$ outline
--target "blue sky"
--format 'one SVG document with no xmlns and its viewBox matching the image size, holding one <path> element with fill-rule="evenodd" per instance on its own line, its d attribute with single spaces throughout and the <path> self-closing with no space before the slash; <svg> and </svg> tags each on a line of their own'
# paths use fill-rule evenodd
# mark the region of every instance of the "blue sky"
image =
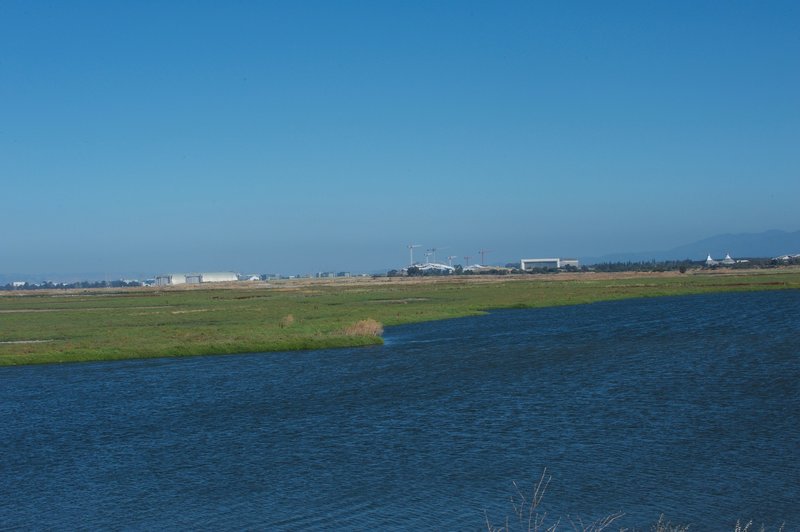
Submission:
<svg viewBox="0 0 800 532">
<path fill-rule="evenodd" d="M 665 249 L 719 233 L 800 229 L 797 204 L 800 191 L 800 3 L 787 2 L 4 2 L 0 11 L 0 272 L 151 272 L 209 270 L 292 273 L 325 270 L 369 271 L 403 265 L 410 242 L 443 248 L 442 255 L 476 255 L 479 248 L 493 249 L 486 261 L 505 262 L 525 256 L 593 256 L 614 252 Z"/>
</svg>

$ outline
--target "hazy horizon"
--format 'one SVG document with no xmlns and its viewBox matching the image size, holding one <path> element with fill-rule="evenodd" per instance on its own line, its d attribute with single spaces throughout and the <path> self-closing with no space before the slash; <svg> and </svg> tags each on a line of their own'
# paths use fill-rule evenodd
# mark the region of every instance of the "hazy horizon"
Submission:
<svg viewBox="0 0 800 532">
<path fill-rule="evenodd" d="M 46 270 L 21 272 L 0 271 L 0 284 L 15 281 L 41 282 L 46 280 L 56 282 L 99 281 L 110 281 L 122 279 L 144 280 L 161 274 L 187 272 L 231 271 L 244 274 L 312 275 L 321 272 L 348 272 L 353 274 L 386 272 L 391 269 L 399 269 L 408 265 L 409 258 L 407 246 L 402 245 L 402 257 L 393 262 L 369 269 L 360 269 L 356 267 L 322 267 L 315 269 L 281 269 L 271 268 L 269 263 L 247 267 L 233 264 L 220 268 L 200 268 L 196 264 L 183 268 L 158 268 L 151 270 L 125 270 L 85 271 Z M 752 248 L 754 239 L 777 234 L 781 237 L 789 236 L 796 243 L 800 238 L 800 231 L 769 230 L 762 233 L 724 234 L 686 243 L 671 249 L 656 249 L 619 251 L 596 256 L 581 254 L 570 256 L 583 261 L 589 258 L 591 264 L 600 259 L 612 262 L 618 261 L 681 260 L 685 259 L 703 261 L 708 253 L 719 259 L 732 250 L 737 258 L 768 257 L 800 251 L 800 247 L 796 244 L 781 247 L 773 242 L 763 242 L 762 247 L 772 248 L 770 252 L 752 253 L 735 253 L 745 248 Z M 503 265 L 516 262 L 523 258 L 533 258 L 533 255 L 500 257 L 493 250 L 486 254 L 486 265 Z M 465 264 L 465 256 L 458 255 L 443 248 L 437 250 L 436 261 L 447 264 L 449 255 L 454 255 L 453 264 Z M 723 239 L 729 237 L 740 241 L 740 245 L 727 246 L 717 243 L 706 246 L 697 245 L 708 240 Z M 426 245 L 415 249 L 414 262 L 425 262 Z M 688 252 L 670 257 L 662 255 L 685 248 L 698 248 L 693 252 Z M 476 252 L 470 254 L 470 264 L 480 264 L 480 255 Z M 554 256 L 567 257 L 567 255 L 540 254 L 535 257 Z M 778 239 L 785 242 L 785 238 Z"/>
<path fill-rule="evenodd" d="M 486 262 L 505 262 L 527 256 L 589 256 L 668 249 L 719 234 L 798 229 L 796 199 L 800 194 L 800 38 L 800 5 L 790 2 L 721 5 L 716 3 L 656 4 L 409 3 L 169 4 L 37 4 L 5 1 L 0 7 L 0 167 L 3 203 L 0 213 L 0 273 L 221 271 L 297 273 L 337 270 L 368 272 L 407 264 L 407 243 L 440 248 L 439 257 L 472 255 L 477 263 L 477 249 L 491 249 Z"/>
</svg>

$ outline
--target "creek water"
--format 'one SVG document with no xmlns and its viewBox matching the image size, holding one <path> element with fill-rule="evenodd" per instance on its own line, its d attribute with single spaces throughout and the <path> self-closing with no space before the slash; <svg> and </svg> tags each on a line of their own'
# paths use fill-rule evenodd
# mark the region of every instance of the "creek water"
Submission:
<svg viewBox="0 0 800 532">
<path fill-rule="evenodd" d="M 589 521 L 622 510 L 619 526 L 648 528 L 662 513 L 673 522 L 692 524 L 693 530 L 731 530 L 737 518 L 793 530 L 800 528 L 800 294 L 799 290 L 643 299 L 544 309 L 496 311 L 486 316 L 388 328 L 384 347 L 0 368 L 0 529 L 242 529 L 399 529 L 478 530 L 512 515 L 513 480 L 526 492 L 546 467 L 552 479 L 540 508 L 552 519 Z"/>
</svg>

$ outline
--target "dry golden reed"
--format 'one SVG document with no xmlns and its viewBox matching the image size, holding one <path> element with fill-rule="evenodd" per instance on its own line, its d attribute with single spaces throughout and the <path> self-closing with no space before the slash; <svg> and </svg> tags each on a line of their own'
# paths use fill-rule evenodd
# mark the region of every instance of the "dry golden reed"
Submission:
<svg viewBox="0 0 800 532">
<path fill-rule="evenodd" d="M 288 314 L 288 315 L 281 319 L 280 324 L 279 323 L 280 328 L 285 328 L 290 326 L 294 324 L 295 320 L 294 316 L 292 314 Z"/>
<path fill-rule="evenodd" d="M 344 333 L 349 336 L 381 336 L 383 333 L 383 325 L 379 322 L 370 318 L 369 319 L 361 320 L 352 325 L 345 328 Z"/>
</svg>

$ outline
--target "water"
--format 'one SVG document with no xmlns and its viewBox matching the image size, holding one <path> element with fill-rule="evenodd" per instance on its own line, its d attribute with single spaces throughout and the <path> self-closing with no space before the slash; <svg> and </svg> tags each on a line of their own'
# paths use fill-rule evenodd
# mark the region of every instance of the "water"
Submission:
<svg viewBox="0 0 800 532">
<path fill-rule="evenodd" d="M 485 524 L 484 512 L 498 526 L 511 511 L 512 479 L 529 488 L 545 466 L 554 477 L 542 507 L 554 516 L 582 516 L 584 521 L 623 510 L 622 526 L 649 527 L 663 511 L 673 522 L 692 523 L 695 530 L 730 530 L 738 517 L 775 527 L 785 520 L 789 531 L 800 528 L 800 312 L 800 291 L 786 291 L 636 300 L 551 309 L 500 311 L 488 316 L 393 328 L 386 332 L 387 346 L 373 348 L 12 368 L 0 368 L 0 528 L 230 529 L 235 528 L 480 530 Z"/>
</svg>

